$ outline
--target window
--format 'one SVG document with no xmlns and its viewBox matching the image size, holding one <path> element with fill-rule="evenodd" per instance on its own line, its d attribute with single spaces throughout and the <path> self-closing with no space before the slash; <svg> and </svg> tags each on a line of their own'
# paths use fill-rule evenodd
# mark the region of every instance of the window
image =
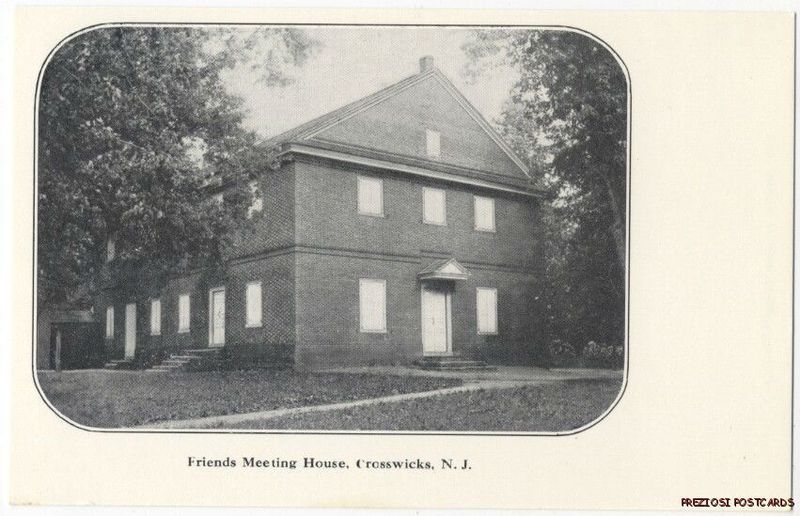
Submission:
<svg viewBox="0 0 800 516">
<path fill-rule="evenodd" d="M 474 199 L 474 226 L 475 230 L 493 232 L 495 231 L 495 212 L 494 199 L 485 197 L 475 196 Z"/>
<path fill-rule="evenodd" d="M 211 198 L 213 203 L 217 204 L 218 206 L 222 207 L 224 202 L 224 196 L 222 192 L 214 194 Z"/>
<path fill-rule="evenodd" d="M 109 306 L 106 310 L 105 335 L 107 339 L 113 339 L 114 335 L 114 306 Z"/>
<path fill-rule="evenodd" d="M 188 332 L 190 328 L 190 298 L 189 294 L 183 294 L 179 296 L 178 317 L 178 333 Z"/>
<path fill-rule="evenodd" d="M 260 327 L 262 324 L 262 285 L 260 281 L 248 283 L 246 287 L 246 327 Z"/>
<path fill-rule="evenodd" d="M 446 195 L 445 190 L 423 187 L 423 222 L 429 224 L 442 225 L 446 225 Z"/>
<path fill-rule="evenodd" d="M 376 216 L 383 216 L 383 183 L 381 179 L 358 176 L 358 212 L 361 214 Z"/>
<path fill-rule="evenodd" d="M 479 334 L 497 334 L 497 290 L 494 288 L 488 288 L 478 287 L 476 293 L 477 317 L 477 330 Z"/>
<path fill-rule="evenodd" d="M 359 286 L 360 332 L 365 332 L 386 333 L 386 284 L 384 280 L 370 279 L 360 279 Z"/>
<path fill-rule="evenodd" d="M 115 258 L 116 252 L 116 240 L 114 236 L 109 236 L 106 245 L 106 262 L 110 262 Z"/>
<path fill-rule="evenodd" d="M 160 299 L 151 299 L 150 316 L 150 335 L 161 335 L 161 303 Z"/>
<path fill-rule="evenodd" d="M 258 182 L 254 180 L 249 183 L 250 192 L 253 198 L 252 202 L 248 209 L 247 213 L 247 217 L 250 218 L 256 213 L 262 211 L 263 207 L 263 201 L 259 187 Z"/>
<path fill-rule="evenodd" d="M 437 158 L 440 157 L 440 132 L 426 129 L 426 152 L 429 157 L 433 157 Z"/>
</svg>

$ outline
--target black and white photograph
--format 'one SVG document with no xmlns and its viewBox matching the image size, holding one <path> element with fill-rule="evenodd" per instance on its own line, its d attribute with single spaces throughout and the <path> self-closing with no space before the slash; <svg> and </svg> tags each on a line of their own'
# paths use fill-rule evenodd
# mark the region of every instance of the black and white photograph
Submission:
<svg viewBox="0 0 800 516">
<path fill-rule="evenodd" d="M 571 434 L 601 423 L 623 394 L 627 373 L 630 81 L 624 62 L 604 40 L 579 28 L 551 26 L 201 25 L 125 23 L 90 27 L 65 38 L 40 69 L 35 116 L 35 338 L 32 351 L 34 379 L 43 400 L 66 422 L 84 430 L 163 432 L 306 432 Z"/>
</svg>

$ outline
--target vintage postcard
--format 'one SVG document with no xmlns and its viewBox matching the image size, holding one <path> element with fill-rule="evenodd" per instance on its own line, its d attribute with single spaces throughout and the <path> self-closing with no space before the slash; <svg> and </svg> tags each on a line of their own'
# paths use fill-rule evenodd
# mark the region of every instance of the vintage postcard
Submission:
<svg viewBox="0 0 800 516">
<path fill-rule="evenodd" d="M 12 501 L 19 504 L 589 509 L 791 508 L 792 280 L 794 17 L 786 13 L 696 13 L 25 8 L 18 11 L 15 73 L 17 318 L 14 358 Z"/>
</svg>

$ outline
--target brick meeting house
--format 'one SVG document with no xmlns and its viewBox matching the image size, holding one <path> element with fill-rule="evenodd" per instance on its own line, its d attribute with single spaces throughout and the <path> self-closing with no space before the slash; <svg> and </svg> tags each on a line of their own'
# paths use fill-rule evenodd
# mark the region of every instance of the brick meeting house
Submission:
<svg viewBox="0 0 800 516">
<path fill-rule="evenodd" d="M 541 340 L 536 288 L 543 272 L 540 214 L 541 192 L 526 166 L 426 55 L 415 74 L 377 92 L 263 142 L 263 152 L 274 154 L 273 167 L 259 172 L 251 187 L 257 192 L 251 233 L 240 241 L 217 280 L 197 273 L 171 279 L 156 298 L 129 300 L 110 281 L 96 299 L 95 312 L 103 324 L 110 368 L 147 356 L 159 356 L 156 368 L 181 368 L 193 358 L 213 354 L 241 367 L 288 365 L 303 370 L 352 365 L 439 363 L 449 360 L 532 364 Z M 113 242 L 108 243 L 109 258 L 114 258 Z"/>
</svg>

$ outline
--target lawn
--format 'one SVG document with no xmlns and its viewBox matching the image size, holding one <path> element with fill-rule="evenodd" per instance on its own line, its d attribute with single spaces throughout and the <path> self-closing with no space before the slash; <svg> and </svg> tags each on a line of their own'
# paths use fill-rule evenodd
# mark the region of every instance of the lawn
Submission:
<svg viewBox="0 0 800 516">
<path fill-rule="evenodd" d="M 383 403 L 341 410 L 316 412 L 265 420 L 257 424 L 251 422 L 237 426 L 238 428 L 285 429 L 436 431 L 465 431 L 532 432 L 567 431 L 580 427 L 598 418 L 612 404 L 621 387 L 620 380 L 572 380 L 567 381 L 503 389 L 486 389 L 400 402 Z"/>
<path fill-rule="evenodd" d="M 39 374 L 39 381 L 45 395 L 60 412 L 75 422 L 88 426 L 102 428 L 129 427 L 163 420 L 182 419 L 349 401 L 388 395 L 432 390 L 462 384 L 460 380 L 441 378 L 384 376 L 365 374 L 301 374 L 290 371 L 237 371 L 190 373 L 159 373 L 135 371 L 99 371 L 95 370 L 63 373 L 43 372 Z"/>
</svg>

